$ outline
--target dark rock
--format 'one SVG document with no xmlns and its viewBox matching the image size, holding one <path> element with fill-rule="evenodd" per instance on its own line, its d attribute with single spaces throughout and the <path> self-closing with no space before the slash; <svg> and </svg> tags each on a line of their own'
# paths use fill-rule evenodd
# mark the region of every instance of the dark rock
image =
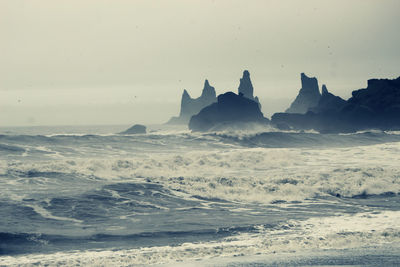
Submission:
<svg viewBox="0 0 400 267">
<path fill-rule="evenodd" d="M 320 102 L 317 109 L 313 109 L 305 114 L 275 113 L 272 117 L 272 123 L 277 127 L 284 125 L 288 126 L 292 129 L 313 129 L 322 132 L 353 132 L 361 130 L 373 129 L 388 130 L 400 130 L 400 77 L 392 80 L 388 79 L 375 79 L 369 80 L 367 88 L 353 91 L 351 98 L 345 102 L 331 96 L 324 98 L 327 102 L 325 108 Z"/>
<path fill-rule="evenodd" d="M 358 90 L 352 92 L 352 97 L 348 101 L 349 104 L 362 105 L 370 108 L 374 113 L 380 114 L 391 115 L 391 112 L 386 111 L 394 107 L 398 107 L 400 103 L 400 76 L 396 79 L 391 80 L 389 79 L 374 79 L 368 80 L 368 84 L 367 88 Z"/>
<path fill-rule="evenodd" d="M 210 105 L 201 110 L 197 115 L 192 116 L 189 123 L 189 129 L 196 131 L 206 131 L 218 129 L 219 130 L 233 126 L 243 127 L 249 124 L 261 124 L 266 125 L 270 121 L 264 117 L 259 107 L 258 103 L 245 97 L 242 95 L 237 95 L 231 91 L 226 93 L 218 96 L 217 102 Z"/>
<path fill-rule="evenodd" d="M 208 80 L 205 80 L 204 86 L 200 97 L 194 99 L 190 97 L 189 93 L 185 89 L 182 95 L 181 102 L 181 108 L 179 117 L 173 117 L 166 123 L 171 124 L 187 124 L 191 117 L 199 112 L 203 108 L 217 101 L 216 97 L 216 93 L 214 87 L 210 86 Z"/>
<path fill-rule="evenodd" d="M 136 124 L 134 125 L 128 129 L 120 133 L 121 134 L 146 134 L 146 126 L 138 124 Z"/>
<path fill-rule="evenodd" d="M 238 94 L 243 94 L 243 96 L 252 100 L 254 100 L 253 91 L 254 93 L 254 91 L 251 80 L 250 79 L 250 75 L 249 71 L 245 70 L 241 79 L 240 78 L 240 83 L 238 89 Z"/>
<path fill-rule="evenodd" d="M 238 89 L 238 95 L 242 94 L 245 97 L 256 102 L 260 105 L 258 97 L 254 97 L 254 89 L 250 78 L 250 74 L 248 70 L 245 70 L 241 79 L 240 78 L 240 83 Z"/>
<path fill-rule="evenodd" d="M 325 85 L 322 85 L 322 94 L 318 102 L 317 106 L 313 107 L 308 110 L 311 111 L 315 113 L 328 112 L 335 112 L 339 111 L 346 105 L 346 101 L 338 96 L 336 96 L 329 92 L 328 91 Z"/>
<path fill-rule="evenodd" d="M 336 114 L 328 113 L 315 113 L 310 111 L 305 114 L 287 113 L 276 113 L 272 116 L 271 121 L 272 125 L 277 128 L 283 130 L 287 130 L 287 128 L 294 130 L 315 130 L 321 133 L 337 133 L 341 132 L 345 133 L 357 131 L 358 129 L 357 127 L 335 113 Z M 283 124 L 284 128 L 281 128 Z"/>
<path fill-rule="evenodd" d="M 286 111 L 286 113 L 298 113 L 303 114 L 307 112 L 311 108 L 317 106 L 320 99 L 321 95 L 319 91 L 318 82 L 315 77 L 311 78 L 307 77 L 304 73 L 301 73 L 301 81 L 302 87 L 299 92 L 299 93 L 294 101 L 291 105 Z"/>
<path fill-rule="evenodd" d="M 305 130 L 312 129 L 315 124 L 314 117 L 315 113 L 311 112 L 310 112 L 306 114 L 292 113 L 276 113 L 272 115 L 271 120 L 272 124 L 277 128 L 281 130 Z"/>
</svg>

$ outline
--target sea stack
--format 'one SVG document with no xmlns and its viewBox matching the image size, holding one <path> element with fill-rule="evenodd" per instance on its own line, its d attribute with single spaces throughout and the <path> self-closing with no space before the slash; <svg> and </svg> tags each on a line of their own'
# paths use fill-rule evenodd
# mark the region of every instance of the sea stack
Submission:
<svg viewBox="0 0 400 267">
<path fill-rule="evenodd" d="M 245 129 L 255 125 L 253 124 L 264 125 L 269 124 L 269 120 L 263 116 L 258 104 L 254 101 L 249 99 L 242 94 L 238 95 L 232 92 L 228 92 L 218 96 L 218 101 L 204 108 L 196 115 L 192 116 L 189 123 L 189 129 L 193 131 L 225 130 L 234 127 L 238 129 Z"/>
<path fill-rule="evenodd" d="M 321 96 L 319 89 L 318 82 L 315 77 L 310 78 L 303 73 L 301 73 L 301 81 L 302 87 L 299 92 L 296 98 L 291 105 L 286 111 L 286 113 L 298 113 L 303 114 L 307 112 L 311 108 L 317 106 Z"/>
<path fill-rule="evenodd" d="M 168 122 L 168 124 L 187 124 L 192 116 L 196 114 L 203 108 L 217 101 L 215 88 L 211 86 L 207 80 L 205 80 L 204 85 L 201 96 L 197 98 L 192 98 L 186 90 L 183 92 L 181 100 L 181 106 L 180 113 L 179 117 L 172 117 Z"/>
<path fill-rule="evenodd" d="M 258 97 L 254 97 L 254 89 L 250 78 L 250 74 L 248 70 L 245 70 L 241 79 L 240 78 L 240 83 L 238 89 L 238 95 L 242 95 L 241 94 L 245 97 L 256 102 L 260 105 Z"/>
</svg>

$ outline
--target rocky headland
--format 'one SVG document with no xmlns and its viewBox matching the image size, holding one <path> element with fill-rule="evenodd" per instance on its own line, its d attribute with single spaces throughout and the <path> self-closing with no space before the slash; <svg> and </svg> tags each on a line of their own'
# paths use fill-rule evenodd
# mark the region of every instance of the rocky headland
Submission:
<svg viewBox="0 0 400 267">
<path fill-rule="evenodd" d="M 326 90 L 325 95 L 319 102 L 317 106 L 308 110 L 306 114 L 276 113 L 271 118 L 272 124 L 276 127 L 281 129 L 308 130 L 312 129 L 321 132 L 331 133 L 352 132 L 371 129 L 388 130 L 400 130 L 400 77 L 396 79 L 374 79 L 368 80 L 367 88 L 356 90 L 352 92 L 352 97 L 346 101 L 338 97 L 331 94 Z"/>
</svg>

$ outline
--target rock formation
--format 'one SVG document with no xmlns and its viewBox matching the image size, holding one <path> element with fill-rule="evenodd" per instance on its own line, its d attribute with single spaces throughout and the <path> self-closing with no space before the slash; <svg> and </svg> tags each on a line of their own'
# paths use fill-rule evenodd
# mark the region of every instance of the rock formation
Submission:
<svg viewBox="0 0 400 267">
<path fill-rule="evenodd" d="M 202 93 L 200 97 L 194 99 L 190 97 L 189 93 L 185 89 L 182 95 L 181 102 L 181 106 L 180 113 L 179 117 L 172 117 L 168 122 L 168 124 L 184 124 L 188 123 L 191 117 L 199 112 L 203 108 L 217 101 L 216 97 L 216 93 L 214 87 L 210 86 L 208 80 L 205 81 Z"/>
<path fill-rule="evenodd" d="M 189 123 L 189 130 L 197 131 L 221 130 L 227 127 L 236 126 L 245 126 L 251 124 L 259 124 L 266 125 L 270 121 L 264 117 L 259 107 L 258 103 L 244 96 L 244 94 L 237 95 L 232 92 L 228 92 L 217 97 L 217 102 L 210 105 L 201 110 L 197 115 L 192 116 Z"/>
<path fill-rule="evenodd" d="M 400 128 L 400 76 L 396 79 L 374 79 L 368 80 L 367 88 L 358 90 L 352 92 L 352 97 L 347 101 L 347 105 L 343 109 L 341 113 L 346 116 L 365 123 L 371 124 L 375 127 L 383 129 L 387 129 Z"/>
<path fill-rule="evenodd" d="M 319 100 L 321 96 L 319 89 L 318 82 L 315 77 L 311 78 L 307 77 L 304 73 L 301 73 L 301 81 L 302 87 L 299 92 L 299 93 L 294 101 L 291 105 L 286 111 L 286 113 L 298 113 L 302 114 L 306 113 L 309 109 L 314 107 L 318 105 Z"/>
<path fill-rule="evenodd" d="M 396 130 L 400 130 L 400 77 L 392 80 L 388 79 L 375 79 L 369 80 L 367 88 L 358 90 L 352 92 L 352 97 L 343 103 L 344 100 L 340 100 L 331 96 L 325 98 L 327 108 L 323 108 L 321 101 L 317 109 L 313 111 L 313 109 L 305 114 L 275 113 L 272 117 L 272 123 L 277 127 L 283 129 L 313 129 L 322 132 L 351 132 L 369 129 Z"/>
<path fill-rule="evenodd" d="M 254 89 L 252 83 L 250 79 L 250 74 L 248 70 L 245 70 L 241 79 L 240 78 L 240 83 L 238 89 L 238 95 L 243 94 L 243 96 L 258 103 L 260 105 L 258 97 L 254 97 L 253 92 L 254 94 Z"/>
<path fill-rule="evenodd" d="M 317 106 L 310 108 L 309 111 L 311 111 L 315 113 L 328 112 L 336 112 L 340 110 L 346 105 L 346 101 L 340 97 L 336 96 L 329 92 L 328 91 L 325 85 L 322 85 L 322 93 L 317 105 Z"/>
<path fill-rule="evenodd" d="M 136 124 L 134 125 L 128 129 L 120 133 L 121 134 L 146 134 L 146 126 L 138 124 Z"/>
</svg>

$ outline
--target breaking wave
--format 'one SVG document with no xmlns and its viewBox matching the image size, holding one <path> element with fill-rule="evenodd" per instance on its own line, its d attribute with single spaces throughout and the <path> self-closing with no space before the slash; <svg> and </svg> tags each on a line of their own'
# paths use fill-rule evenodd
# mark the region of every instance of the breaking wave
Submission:
<svg viewBox="0 0 400 267">
<path fill-rule="evenodd" d="M 400 218 L 400 212 L 387 211 L 380 213 L 362 213 L 354 215 L 345 215 L 333 217 L 317 217 L 302 221 L 290 221 L 277 227 L 267 228 L 261 225 L 253 232 L 241 233 L 214 241 L 191 243 L 185 243 L 174 246 L 167 245 L 163 246 L 145 247 L 134 249 L 118 249 L 97 251 L 91 250 L 76 252 L 61 252 L 49 254 L 36 254 L 27 256 L 7 257 L 0 258 L 0 265 L 10 265 L 27 266 L 39 264 L 49 266 L 67 265 L 85 266 L 89 265 L 102 266 L 110 266 L 114 265 L 123 266 L 157 264 L 176 264 L 183 260 L 187 263 L 191 262 L 201 266 L 203 261 L 217 257 L 228 259 L 232 257 L 245 255 L 249 256 L 264 255 L 279 253 L 296 253 L 318 249 L 343 249 L 376 247 L 388 243 L 392 244 L 400 241 L 400 230 L 397 223 Z"/>
<path fill-rule="evenodd" d="M 26 151 L 21 145 L 34 147 L 38 145 L 49 146 L 70 146 L 72 147 L 81 145 L 96 148 L 96 145 L 106 144 L 111 146 L 116 145 L 122 149 L 126 146 L 141 148 L 148 146 L 158 147 L 158 148 L 167 146 L 171 148 L 177 147 L 194 148 L 210 147 L 214 146 L 223 147 L 227 145 L 235 145 L 239 147 L 260 147 L 273 148 L 306 147 L 336 147 L 368 145 L 390 142 L 400 142 L 400 134 L 393 132 L 367 131 L 350 134 L 321 134 L 313 132 L 285 132 L 271 131 L 263 131 L 257 132 L 241 131 L 206 133 L 191 133 L 187 131 L 175 132 L 177 133 L 164 132 L 151 133 L 144 135 L 119 135 L 113 134 L 101 135 L 87 134 L 27 135 L 0 135 L 0 150 L 19 151 Z"/>
<path fill-rule="evenodd" d="M 386 144 L 348 148 L 306 149 L 288 148 L 266 149 L 262 148 L 228 149 L 217 152 L 212 152 L 160 153 L 147 157 L 142 156 L 114 159 L 77 159 L 42 161 L 0 161 L 0 176 L 26 179 L 12 179 L 14 183 L 33 183 L 32 178 L 39 179 L 60 178 L 60 183 L 77 179 L 89 181 L 124 182 L 137 179 L 142 179 L 147 182 L 160 184 L 173 191 L 206 198 L 216 198 L 229 201 L 269 203 L 276 201 L 297 201 L 320 196 L 334 196 L 351 197 L 362 195 L 382 194 L 387 192 L 400 193 L 400 159 L 397 155 L 400 151 L 400 143 L 386 143 Z"/>
<path fill-rule="evenodd" d="M 380 244 L 400 242 L 399 226 L 400 176 L 400 137 L 398 133 L 373 131 L 339 135 L 304 132 L 277 132 L 264 130 L 256 132 L 239 132 L 191 133 L 187 131 L 173 132 L 152 132 L 145 135 L 89 134 L 13 135 L 0 135 L 0 187 L 2 191 L 0 198 L 0 265 L 91 265 L 174 264 L 180 261 L 188 262 L 223 257 L 293 252 L 317 249 L 335 249 L 361 247 L 368 243 Z"/>
</svg>

